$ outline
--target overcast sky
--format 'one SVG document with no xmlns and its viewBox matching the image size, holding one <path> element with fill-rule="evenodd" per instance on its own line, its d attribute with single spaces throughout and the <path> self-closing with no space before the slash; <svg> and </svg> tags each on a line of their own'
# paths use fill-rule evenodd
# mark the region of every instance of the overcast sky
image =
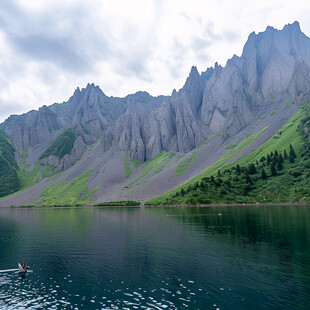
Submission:
<svg viewBox="0 0 310 310">
<path fill-rule="evenodd" d="M 223 66 L 234 54 L 241 55 L 243 46 L 251 32 L 262 32 L 269 25 L 281 30 L 285 24 L 299 20 L 302 31 L 310 37 L 310 1 L 262 0 L 258 1 L 240 0 L 67 0 L 0 0 L 0 123 L 11 114 L 20 114 L 39 107 L 57 102 L 67 101 L 77 87 L 83 88 L 89 83 L 94 83 L 100 87 L 106 95 L 123 96 L 143 89 L 153 95 L 170 94 L 174 88 L 178 90 L 184 83 L 192 65 L 196 65 L 200 73 L 217 62 Z"/>
</svg>

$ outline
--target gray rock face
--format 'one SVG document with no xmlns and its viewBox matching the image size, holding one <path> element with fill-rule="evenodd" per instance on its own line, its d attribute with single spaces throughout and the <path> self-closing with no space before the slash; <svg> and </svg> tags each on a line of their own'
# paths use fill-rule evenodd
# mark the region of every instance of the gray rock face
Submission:
<svg viewBox="0 0 310 310">
<path fill-rule="evenodd" d="M 190 106 L 195 115 L 198 111 L 202 103 L 204 88 L 203 82 L 195 66 L 193 66 L 190 73 L 189 77 L 188 77 L 182 90 L 181 91 L 187 99 Z"/>
<path fill-rule="evenodd" d="M 224 139 L 234 135 L 254 120 L 263 115 L 267 109 L 278 106 L 284 98 L 297 105 L 301 105 L 310 100 L 310 39 L 301 32 L 299 24 L 295 22 L 279 31 L 271 27 L 267 27 L 266 31 L 258 34 L 252 33 L 245 45 L 241 57 L 233 56 L 224 67 L 216 65 L 199 75 L 196 66 L 192 68 L 183 88 L 178 91 L 174 90 L 171 96 L 152 97 L 147 92 L 141 92 L 122 98 L 107 97 L 95 84 L 89 84 L 81 90 L 78 87 L 68 102 L 53 105 L 19 116 L 11 116 L 0 127 L 11 136 L 14 147 L 20 152 L 25 149 L 33 148 L 31 161 L 34 162 L 58 135 L 66 128 L 73 128 L 79 136 L 71 153 L 60 160 L 51 156 L 44 162 L 59 166 L 61 170 L 73 164 L 85 151 L 87 146 L 99 141 L 101 155 L 113 147 L 113 148 L 141 161 L 149 160 L 163 151 L 188 152 L 219 131 Z"/>
<path fill-rule="evenodd" d="M 301 31 L 299 25 L 296 21 L 294 24 L 286 26 L 280 31 L 268 26 L 265 32 L 257 34 L 252 33 L 244 47 L 242 57 L 235 56 L 228 61 L 225 69 L 216 64 L 213 74 L 206 84 L 201 112 L 201 119 L 214 131 L 223 132 L 224 136 L 231 136 L 253 120 L 257 115 L 257 111 L 263 110 L 265 105 L 270 105 L 270 100 L 279 100 L 289 94 L 293 103 L 302 104 L 309 100 L 308 90 L 309 82 L 310 40 Z"/>
<path fill-rule="evenodd" d="M 50 139 L 52 136 L 52 132 L 57 130 L 61 127 L 58 119 L 56 114 L 47 106 L 43 106 L 37 113 L 32 113 L 33 117 L 27 124 L 27 121 L 22 122 L 17 122 L 16 127 L 12 130 L 11 135 L 13 143 L 17 150 L 22 151 L 23 149 L 27 149 L 36 145 L 45 143 L 46 139 Z M 8 132 L 7 128 L 4 129 Z"/>
</svg>

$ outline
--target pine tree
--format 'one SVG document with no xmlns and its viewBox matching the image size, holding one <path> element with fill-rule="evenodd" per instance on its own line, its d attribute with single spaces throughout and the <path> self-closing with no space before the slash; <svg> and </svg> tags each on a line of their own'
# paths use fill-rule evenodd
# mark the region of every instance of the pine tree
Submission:
<svg viewBox="0 0 310 310">
<path fill-rule="evenodd" d="M 221 177 L 221 175 L 220 168 L 217 173 L 217 177 Z"/>
<path fill-rule="evenodd" d="M 290 143 L 290 155 L 291 155 L 295 158 L 296 158 L 296 154 L 294 150 L 292 145 Z"/>
<path fill-rule="evenodd" d="M 276 176 L 277 174 L 276 168 L 274 164 L 272 162 L 271 167 L 271 174 L 272 176 Z"/>
<path fill-rule="evenodd" d="M 253 185 L 251 184 L 255 184 L 254 183 L 252 179 L 248 173 L 247 174 L 246 172 L 245 177 L 247 183 Z"/>
<path fill-rule="evenodd" d="M 284 162 L 284 160 L 282 155 L 280 152 L 279 159 L 279 161 L 282 165 Z"/>
<path fill-rule="evenodd" d="M 241 173 L 241 169 L 239 164 L 237 164 L 236 168 L 236 172 L 239 176 Z"/>
<path fill-rule="evenodd" d="M 263 167 L 261 174 L 261 176 L 263 180 L 267 179 L 267 176 L 265 171 Z"/>
<path fill-rule="evenodd" d="M 296 158 L 296 154 L 291 144 L 290 145 L 290 152 L 289 159 L 290 163 L 294 163 L 294 159 Z"/>
<path fill-rule="evenodd" d="M 274 154 L 277 158 L 278 157 L 278 153 L 276 149 Z"/>
<path fill-rule="evenodd" d="M 260 160 L 260 162 L 264 162 L 266 160 L 265 156 L 262 156 Z"/>
<path fill-rule="evenodd" d="M 283 166 L 281 162 L 279 161 L 277 165 L 277 170 L 279 171 L 283 169 Z"/>
<path fill-rule="evenodd" d="M 248 171 L 249 174 L 253 174 L 257 173 L 257 171 L 254 164 L 252 162 L 249 166 Z"/>
<path fill-rule="evenodd" d="M 269 165 L 271 160 L 269 153 L 267 156 L 267 165 Z"/>
<path fill-rule="evenodd" d="M 287 153 L 285 148 L 284 150 L 284 159 L 287 159 L 288 158 Z"/>
</svg>

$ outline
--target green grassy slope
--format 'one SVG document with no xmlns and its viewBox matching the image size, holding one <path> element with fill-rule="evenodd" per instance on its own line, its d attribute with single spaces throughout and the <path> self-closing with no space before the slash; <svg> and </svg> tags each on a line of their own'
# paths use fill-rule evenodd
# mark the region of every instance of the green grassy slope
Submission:
<svg viewBox="0 0 310 310">
<path fill-rule="evenodd" d="M 94 204 L 96 206 L 139 206 L 141 203 L 137 201 L 127 200 L 122 200 L 120 201 L 116 201 L 102 202 Z"/>
<path fill-rule="evenodd" d="M 192 154 L 192 155 L 188 157 L 178 164 L 176 168 L 176 176 L 180 176 L 187 172 L 189 167 L 191 163 L 196 161 L 197 157 L 197 153 L 196 149 L 195 149 Z"/>
<path fill-rule="evenodd" d="M 51 144 L 42 154 L 39 159 L 42 159 L 51 155 L 54 155 L 61 159 L 62 158 L 67 154 L 69 154 L 72 150 L 75 141 L 77 137 L 77 136 L 73 129 L 66 129 L 63 133 L 58 136 Z"/>
<path fill-rule="evenodd" d="M 172 191 L 164 195 L 146 202 L 149 204 L 194 204 L 237 203 L 272 202 L 310 201 L 310 145 L 307 137 L 301 124 L 309 117 L 310 105 L 303 107 L 270 139 L 249 154 L 235 162 L 227 165 L 226 162 L 240 151 L 240 148 L 244 148 L 244 144 L 249 145 L 256 138 L 259 133 L 238 145 L 195 178 Z M 297 158 L 292 158 L 293 149 Z"/>
<path fill-rule="evenodd" d="M 94 169 L 91 169 L 77 177 L 72 181 L 66 184 L 63 180 L 52 184 L 46 187 L 41 194 L 41 199 L 34 204 L 38 205 L 47 206 L 62 205 L 66 205 L 87 204 L 92 202 L 91 198 L 92 194 L 99 188 L 96 188 L 91 191 L 89 191 L 87 183 L 91 174 Z"/>
<path fill-rule="evenodd" d="M 164 167 L 164 159 L 170 154 L 167 152 L 163 152 L 161 153 L 150 160 L 145 162 L 144 168 L 142 172 L 140 174 L 137 179 L 130 183 L 130 185 L 133 185 L 134 184 L 151 172 L 152 172 L 155 174 L 160 172 Z"/>
<path fill-rule="evenodd" d="M 126 156 L 124 156 L 123 161 L 124 165 L 125 173 L 126 178 L 130 177 L 130 176 L 132 173 L 131 165 L 133 165 L 135 169 L 138 169 L 142 164 L 143 163 L 139 161 L 128 157 Z"/>
<path fill-rule="evenodd" d="M 13 193 L 19 190 L 22 187 L 18 178 L 18 173 L 19 167 L 15 159 L 14 154 L 14 149 L 8 136 L 0 129 L 0 197 L 2 197 Z"/>
</svg>

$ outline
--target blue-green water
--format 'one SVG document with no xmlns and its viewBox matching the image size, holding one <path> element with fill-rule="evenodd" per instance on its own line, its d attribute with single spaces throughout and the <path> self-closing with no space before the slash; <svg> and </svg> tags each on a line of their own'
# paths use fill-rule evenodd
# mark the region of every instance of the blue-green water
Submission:
<svg viewBox="0 0 310 310">
<path fill-rule="evenodd" d="M 310 207 L 296 207 L 258 206 L 252 207 L 179 208 L 116 208 L 72 209 L 0 209 L 0 270 L 17 268 L 17 263 L 27 260 L 33 272 L 23 276 L 14 271 L 0 271 L 0 309 L 7 309 L 215 309 L 310 309 Z"/>
</svg>

